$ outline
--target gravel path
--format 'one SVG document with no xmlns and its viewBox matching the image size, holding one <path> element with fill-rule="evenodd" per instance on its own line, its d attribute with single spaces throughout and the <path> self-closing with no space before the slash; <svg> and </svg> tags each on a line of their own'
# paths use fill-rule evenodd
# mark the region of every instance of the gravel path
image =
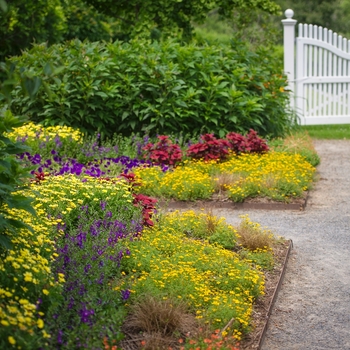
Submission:
<svg viewBox="0 0 350 350">
<path fill-rule="evenodd" d="M 320 179 L 310 193 L 306 210 L 302 212 L 292 211 L 266 211 L 252 210 L 238 211 L 216 210 L 216 215 L 227 217 L 227 222 L 234 224 L 240 223 L 239 215 L 247 213 L 252 220 L 266 226 L 276 234 L 292 240 L 294 245 L 287 268 L 284 280 L 272 313 L 262 350 L 327 350 L 331 349 L 350 350 L 350 141 L 340 140 L 314 141 L 315 147 L 322 161 L 318 168 Z"/>
</svg>

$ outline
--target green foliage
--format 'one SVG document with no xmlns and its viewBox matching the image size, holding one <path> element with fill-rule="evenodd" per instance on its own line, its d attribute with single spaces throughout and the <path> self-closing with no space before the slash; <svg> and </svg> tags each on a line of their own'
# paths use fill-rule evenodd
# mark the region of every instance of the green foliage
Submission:
<svg viewBox="0 0 350 350">
<path fill-rule="evenodd" d="M 66 0 L 62 0 L 62 5 L 65 13 L 67 29 L 63 36 L 64 40 L 78 39 L 82 40 L 97 41 L 104 40 L 108 41 L 114 38 L 115 34 L 118 29 L 117 23 L 112 19 L 96 11 L 96 9 L 88 5 L 81 0 L 72 2 Z"/>
<path fill-rule="evenodd" d="M 15 128 L 24 124 L 27 118 L 14 116 L 8 108 L 11 103 L 11 98 L 10 94 L 15 84 L 15 81 L 20 81 L 22 85 L 21 90 L 21 95 L 25 94 L 32 98 L 35 94 L 40 86 L 41 80 L 36 77 L 29 77 L 22 72 L 19 72 L 14 65 L 10 65 L 0 64 L 1 79 L 0 84 L 0 99 L 7 102 L 0 110 L 0 249 L 12 247 L 9 236 L 16 234 L 17 230 L 22 228 L 31 229 L 30 227 L 11 213 L 11 209 L 17 209 L 24 210 L 31 214 L 35 215 L 35 211 L 31 205 L 32 199 L 26 197 L 18 192 L 22 189 L 26 187 L 26 182 L 30 176 L 28 167 L 24 169 L 15 155 L 31 150 L 21 142 L 13 141 L 5 135 L 9 133 Z"/>
<path fill-rule="evenodd" d="M 14 142 L 4 135 L 4 133 L 12 131 L 13 128 L 22 125 L 23 119 L 13 116 L 9 110 L 2 110 L 0 113 L 0 247 L 10 248 L 11 244 L 8 236 L 21 228 L 29 228 L 22 221 L 10 214 L 11 209 L 20 209 L 25 210 L 31 214 L 35 214 L 34 210 L 31 206 L 31 199 L 25 197 L 17 192 L 24 187 L 25 181 L 29 176 L 28 170 L 23 168 L 20 163 L 16 158 L 16 154 L 23 153 L 29 149 L 20 142 Z"/>
<path fill-rule="evenodd" d="M 172 36 L 179 28 L 182 32 L 184 38 L 192 36 L 192 21 L 199 22 L 203 22 L 208 12 L 215 8 L 219 8 L 220 14 L 224 17 L 231 17 L 233 11 L 238 9 L 249 10 L 257 8 L 275 14 L 279 13 L 280 7 L 270 0 L 218 0 L 209 2 L 201 0 L 185 0 L 181 1 L 153 0 L 135 0 L 131 1 L 127 0 L 123 0 L 116 2 L 112 0 L 85 0 L 85 2 L 92 5 L 99 11 L 108 15 L 117 17 L 120 21 L 123 32 L 133 37 L 146 34 L 148 38 L 152 28 L 156 28 L 164 32 L 169 32 Z"/>
<path fill-rule="evenodd" d="M 195 25 L 196 40 L 201 43 L 205 42 L 210 43 L 228 43 L 233 39 L 244 41 L 254 52 L 260 46 L 268 47 L 270 51 L 274 49 L 274 45 L 282 41 L 283 36 L 281 24 L 279 18 L 275 15 L 266 12 L 260 9 L 242 8 L 232 13 L 231 18 L 224 18 L 219 15 L 219 11 L 216 9 L 208 13 L 207 17 L 204 23 L 199 25 Z M 283 54 L 280 61 L 283 62 Z"/>
<path fill-rule="evenodd" d="M 60 0 L 37 0 L 33 1 L 23 0 L 14 0 L 12 1 L 2 2 L 0 13 L 0 30 L 1 34 L 0 43 L 0 60 L 7 56 L 20 54 L 22 50 L 28 47 L 34 42 L 47 42 L 50 44 L 55 43 L 60 41 L 65 30 L 65 17 Z"/>
<path fill-rule="evenodd" d="M 116 42 L 112 44 L 82 42 L 75 40 L 63 45 L 55 45 L 47 48 L 43 45 L 37 45 L 20 57 L 11 60 L 21 66 L 29 67 L 28 74 L 34 75 L 47 66 L 47 62 L 56 62 L 63 67 L 61 72 L 51 74 L 49 82 L 50 94 L 43 88 L 32 102 L 15 92 L 11 110 L 16 114 L 27 114 L 31 120 L 49 125 L 65 125 L 72 126 L 90 134 L 99 131 L 103 136 L 118 133 L 127 135 L 146 132 L 151 135 L 189 133 L 198 134 L 207 132 L 216 134 L 222 137 L 228 132 L 233 131 L 244 133 L 250 129 L 257 131 L 261 137 L 282 135 L 291 123 L 286 107 L 289 96 L 284 90 L 286 80 L 267 52 L 251 53 L 243 43 L 233 42 L 231 46 L 200 46 L 193 44 L 183 46 L 173 41 L 151 43 L 139 40 L 128 43 Z"/>
</svg>

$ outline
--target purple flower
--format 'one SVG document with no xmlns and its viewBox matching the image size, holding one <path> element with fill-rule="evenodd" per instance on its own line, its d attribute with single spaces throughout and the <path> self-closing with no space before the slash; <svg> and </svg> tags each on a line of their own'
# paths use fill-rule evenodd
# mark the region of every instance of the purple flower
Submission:
<svg viewBox="0 0 350 350">
<path fill-rule="evenodd" d="M 85 232 L 81 232 L 76 236 L 75 240 L 77 244 L 80 248 L 83 248 L 83 243 L 86 242 L 86 234 Z"/>
<path fill-rule="evenodd" d="M 59 344 L 63 344 L 63 334 L 62 330 L 59 330 L 57 336 L 57 343 Z"/>
<path fill-rule="evenodd" d="M 81 322 L 86 323 L 90 325 L 92 325 L 92 317 L 94 314 L 95 313 L 93 309 L 87 309 L 85 304 L 83 302 L 83 306 L 82 308 L 79 312 L 79 314 Z"/>
<path fill-rule="evenodd" d="M 122 300 L 125 301 L 130 297 L 130 290 L 126 289 L 127 290 L 121 290 L 121 292 Z"/>
<path fill-rule="evenodd" d="M 104 211 L 106 207 L 107 202 L 105 201 L 101 201 L 100 204 L 102 210 Z"/>
<path fill-rule="evenodd" d="M 60 148 L 62 145 L 62 141 L 61 143 L 60 138 L 57 134 L 54 139 L 55 145 L 56 143 L 57 148 Z"/>
<path fill-rule="evenodd" d="M 84 268 L 84 272 L 87 273 L 88 273 L 88 272 L 91 268 L 92 266 L 89 264 L 87 264 Z"/>
</svg>

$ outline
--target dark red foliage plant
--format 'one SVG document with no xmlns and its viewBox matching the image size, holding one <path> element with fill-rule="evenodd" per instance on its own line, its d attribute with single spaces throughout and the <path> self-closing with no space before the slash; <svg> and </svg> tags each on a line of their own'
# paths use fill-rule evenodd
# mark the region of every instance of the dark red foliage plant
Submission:
<svg viewBox="0 0 350 350">
<path fill-rule="evenodd" d="M 269 151 L 269 148 L 266 141 L 258 136 L 257 132 L 251 129 L 250 130 L 246 137 L 246 152 L 260 153 L 264 153 Z"/>
<path fill-rule="evenodd" d="M 121 173 L 120 176 L 124 178 L 131 187 L 141 186 L 141 183 L 136 181 L 136 175 L 132 173 L 124 174 L 126 173 Z"/>
<path fill-rule="evenodd" d="M 268 152 L 269 148 L 266 141 L 258 136 L 257 132 L 251 129 L 250 129 L 248 134 L 245 136 L 237 133 L 231 132 L 226 135 L 226 138 L 230 144 L 230 148 L 233 152 L 237 154 L 244 153 L 263 153 Z"/>
<path fill-rule="evenodd" d="M 168 136 L 160 135 L 162 136 L 158 136 L 159 141 L 155 144 L 149 143 L 143 148 L 144 154 L 144 158 L 151 161 L 156 164 L 163 165 L 167 165 L 176 166 L 182 159 L 182 151 L 179 145 L 175 144 L 170 140 Z"/>
<path fill-rule="evenodd" d="M 143 221 L 143 225 L 146 226 L 153 226 L 154 224 L 152 218 L 152 216 L 156 208 L 157 199 L 153 198 L 152 198 L 142 194 L 133 194 L 134 199 L 133 202 L 134 206 L 138 207 L 142 207 Z"/>
<path fill-rule="evenodd" d="M 224 139 L 218 139 L 212 134 L 205 134 L 201 136 L 201 142 L 192 145 L 188 148 L 187 152 L 187 156 L 193 159 L 204 159 L 205 161 L 214 160 L 225 160 L 228 156 L 231 145 L 229 141 Z"/>
</svg>

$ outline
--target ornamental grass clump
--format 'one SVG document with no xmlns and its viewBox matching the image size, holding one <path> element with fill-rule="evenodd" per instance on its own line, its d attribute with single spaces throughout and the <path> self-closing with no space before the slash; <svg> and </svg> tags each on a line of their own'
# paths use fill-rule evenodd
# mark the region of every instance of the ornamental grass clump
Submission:
<svg viewBox="0 0 350 350">
<path fill-rule="evenodd" d="M 192 210 L 181 212 L 177 210 L 167 215 L 166 223 L 174 229 L 186 235 L 187 237 L 195 239 L 206 240 L 211 243 L 219 245 L 227 249 L 235 249 L 237 245 L 237 231 L 232 226 L 227 224 L 224 218 L 219 218 L 213 214 L 210 208 L 208 209 L 203 209 L 203 211 L 199 213 Z"/>
<path fill-rule="evenodd" d="M 312 139 L 307 131 L 299 131 L 286 136 L 285 138 L 278 138 L 270 141 L 271 146 L 275 151 L 282 152 L 286 152 L 292 154 L 299 154 L 303 156 L 312 166 L 316 167 L 320 163 L 320 159 L 314 147 Z"/>
<path fill-rule="evenodd" d="M 134 348 L 151 349 L 160 349 L 177 348 L 179 338 L 184 338 L 189 334 L 195 336 L 198 332 L 199 324 L 194 315 L 190 313 L 187 306 L 182 302 L 175 299 L 160 300 L 152 296 L 147 295 L 142 297 L 134 304 L 130 307 L 130 311 L 123 324 L 122 330 L 126 335 L 126 339 L 117 344 L 123 349 L 132 346 Z"/>
<path fill-rule="evenodd" d="M 240 215 L 241 219 L 242 219 L 240 224 L 237 228 L 238 233 L 237 235 L 237 239 L 239 243 L 242 247 L 247 249 L 251 251 L 264 250 L 270 250 L 272 247 L 275 240 L 273 233 L 269 230 L 261 228 L 260 224 L 252 222 L 248 216 L 249 215 Z"/>
</svg>

